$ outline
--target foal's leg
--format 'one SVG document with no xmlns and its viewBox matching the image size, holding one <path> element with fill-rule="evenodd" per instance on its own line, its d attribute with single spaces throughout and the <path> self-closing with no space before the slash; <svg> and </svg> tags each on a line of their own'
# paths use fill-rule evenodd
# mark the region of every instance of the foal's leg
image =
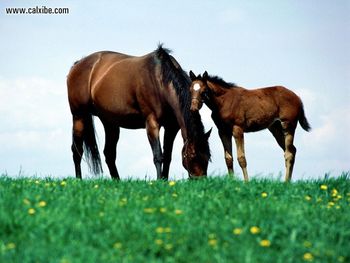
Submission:
<svg viewBox="0 0 350 263">
<path fill-rule="evenodd" d="M 104 124 L 105 134 L 105 145 L 104 150 L 105 160 L 107 165 L 109 169 L 110 174 L 112 178 L 118 180 L 120 179 L 115 162 L 116 160 L 116 149 L 117 143 L 119 139 L 120 129 L 119 127 L 111 124 L 103 123 Z"/>
<path fill-rule="evenodd" d="M 178 128 L 170 127 L 165 127 L 164 134 L 163 153 L 163 168 L 161 176 L 161 179 L 168 180 L 169 172 L 170 165 L 172 156 L 173 145 L 176 135 L 178 131 Z"/>
<path fill-rule="evenodd" d="M 155 164 L 157 172 L 157 179 L 161 179 L 161 168 L 163 159 L 162 156 L 162 152 L 159 137 L 159 128 L 160 130 L 159 124 L 155 116 L 153 115 L 149 115 L 146 121 L 146 129 L 149 141 L 152 149 L 153 155 L 154 164 Z"/>
<path fill-rule="evenodd" d="M 219 129 L 219 135 L 223 145 L 224 149 L 224 154 L 226 165 L 227 165 L 228 173 L 229 176 L 232 177 L 234 172 L 233 166 L 232 147 L 232 138 L 231 134 L 221 129 Z"/>
<path fill-rule="evenodd" d="M 247 164 L 245 156 L 244 143 L 244 133 L 242 128 L 238 126 L 234 126 L 233 129 L 233 135 L 235 139 L 237 151 L 237 159 L 240 166 L 243 172 L 245 182 L 246 181 L 248 181 Z"/>
<path fill-rule="evenodd" d="M 72 140 L 72 144 L 71 148 L 73 155 L 73 162 L 74 160 L 76 178 L 82 179 L 81 168 L 81 161 L 83 154 L 83 140 L 84 124 L 83 117 L 73 116 L 73 123 Z"/>
<path fill-rule="evenodd" d="M 282 125 L 284 133 L 285 151 L 284 155 L 285 159 L 286 172 L 285 179 L 286 182 L 290 181 L 292 176 L 293 168 L 295 160 L 296 150 L 295 146 L 293 144 L 294 136 L 296 125 L 291 125 L 290 123 L 286 122 L 282 122 Z"/>
<path fill-rule="evenodd" d="M 278 144 L 282 149 L 284 152 L 285 150 L 285 142 L 283 130 L 282 126 L 280 121 L 276 121 L 268 128 L 269 130 L 272 134 L 276 140 Z"/>
</svg>

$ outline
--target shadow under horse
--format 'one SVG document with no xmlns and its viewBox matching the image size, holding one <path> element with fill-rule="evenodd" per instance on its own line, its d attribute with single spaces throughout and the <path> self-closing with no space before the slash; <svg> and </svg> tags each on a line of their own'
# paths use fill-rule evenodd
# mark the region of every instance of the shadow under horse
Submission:
<svg viewBox="0 0 350 263">
<path fill-rule="evenodd" d="M 293 143 L 295 131 L 298 121 L 304 130 L 309 131 L 311 128 L 305 116 L 303 104 L 300 98 L 290 90 L 284 87 L 280 86 L 269 87 L 249 90 L 239 87 L 232 83 L 228 83 L 219 77 L 215 76 L 209 76 L 207 72 L 202 75 L 197 76 L 190 70 L 190 77 L 192 81 L 190 89 L 192 99 L 191 106 L 191 112 L 198 112 L 204 102 L 212 112 L 212 118 L 218 129 L 220 138 L 224 147 L 225 159 L 229 174 L 233 174 L 232 139 L 232 135 L 235 140 L 237 151 L 237 160 L 243 172 L 244 180 L 248 182 L 247 164 L 244 147 L 244 132 L 253 132 L 268 128 L 275 138 L 277 142 L 284 152 L 286 172 L 285 175 L 285 180 L 290 182 L 292 175 L 293 167 L 295 162 L 296 148 Z"/>
<path fill-rule="evenodd" d="M 95 131 L 93 123 L 93 115 L 97 116 L 102 122 L 105 133 L 105 143 L 104 150 L 105 160 L 112 178 L 119 179 L 119 174 L 115 163 L 116 159 L 116 148 L 120 132 L 120 127 L 130 129 L 145 128 L 153 154 L 153 158 L 157 173 L 157 179 L 168 179 L 169 170 L 173 146 L 176 135 L 180 129 L 184 144 L 182 151 L 182 157 L 183 165 L 188 172 L 190 177 L 198 177 L 206 175 L 210 152 L 208 142 L 209 133 L 205 134 L 203 125 L 199 113 L 190 112 L 191 98 L 189 88 L 191 82 L 189 76 L 184 72 L 175 58 L 170 55 L 168 50 L 159 45 L 154 52 L 138 57 L 110 51 L 96 52 L 76 62 L 72 67 L 67 77 L 68 97 L 73 120 L 73 137 L 72 148 L 76 177 L 81 179 L 81 161 L 84 152 L 88 164 L 91 171 L 96 174 L 102 173 L 102 167 L 98 148 L 95 137 Z M 164 143 L 162 152 L 159 136 L 160 127 L 164 127 Z"/>
</svg>

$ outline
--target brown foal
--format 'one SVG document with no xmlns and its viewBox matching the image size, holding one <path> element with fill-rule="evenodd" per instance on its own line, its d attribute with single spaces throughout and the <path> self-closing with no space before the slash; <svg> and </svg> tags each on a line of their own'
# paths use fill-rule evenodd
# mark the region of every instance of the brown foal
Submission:
<svg viewBox="0 0 350 263">
<path fill-rule="evenodd" d="M 199 111 L 203 102 L 212 110 L 212 118 L 218 129 L 221 140 L 223 144 L 225 155 L 225 159 L 229 174 L 233 175 L 232 141 L 230 136 L 234 136 L 237 150 L 237 160 L 243 172 L 244 180 L 248 182 L 247 162 L 245 157 L 244 142 L 244 132 L 253 132 L 268 128 L 275 138 L 277 142 L 284 152 L 286 172 L 285 175 L 285 180 L 290 181 L 292 177 L 293 168 L 295 160 L 296 148 L 293 143 L 295 131 L 298 121 L 304 130 L 309 131 L 311 128 L 305 116 L 302 101 L 296 94 L 284 87 L 278 86 L 248 90 L 227 82 L 216 76 L 209 76 L 207 72 L 197 76 L 191 71 L 190 76 L 192 83 L 190 88 L 192 100 L 191 105 L 191 111 Z"/>
</svg>

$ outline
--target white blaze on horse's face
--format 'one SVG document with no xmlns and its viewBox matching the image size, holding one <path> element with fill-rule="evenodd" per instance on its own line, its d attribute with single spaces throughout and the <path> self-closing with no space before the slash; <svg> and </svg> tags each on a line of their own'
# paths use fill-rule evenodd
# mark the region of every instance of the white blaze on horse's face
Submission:
<svg viewBox="0 0 350 263">
<path fill-rule="evenodd" d="M 196 83 L 195 83 L 193 87 L 194 91 L 196 91 L 200 90 L 201 86 L 200 88 L 200 84 Z"/>
</svg>

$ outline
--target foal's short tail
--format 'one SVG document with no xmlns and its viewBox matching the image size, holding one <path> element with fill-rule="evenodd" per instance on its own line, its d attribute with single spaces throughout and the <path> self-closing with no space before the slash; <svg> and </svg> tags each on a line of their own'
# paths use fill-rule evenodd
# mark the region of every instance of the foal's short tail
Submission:
<svg viewBox="0 0 350 263">
<path fill-rule="evenodd" d="M 95 174 L 99 174 L 103 172 L 102 167 L 101 160 L 95 136 L 95 130 L 93 121 L 93 117 L 90 113 L 84 120 L 84 131 L 83 135 L 84 149 L 85 154 L 90 171 Z"/>
<path fill-rule="evenodd" d="M 302 128 L 306 131 L 310 131 L 311 129 L 311 127 L 306 118 L 304 110 L 303 104 L 301 104 L 301 109 L 299 115 L 299 122 Z"/>
</svg>

